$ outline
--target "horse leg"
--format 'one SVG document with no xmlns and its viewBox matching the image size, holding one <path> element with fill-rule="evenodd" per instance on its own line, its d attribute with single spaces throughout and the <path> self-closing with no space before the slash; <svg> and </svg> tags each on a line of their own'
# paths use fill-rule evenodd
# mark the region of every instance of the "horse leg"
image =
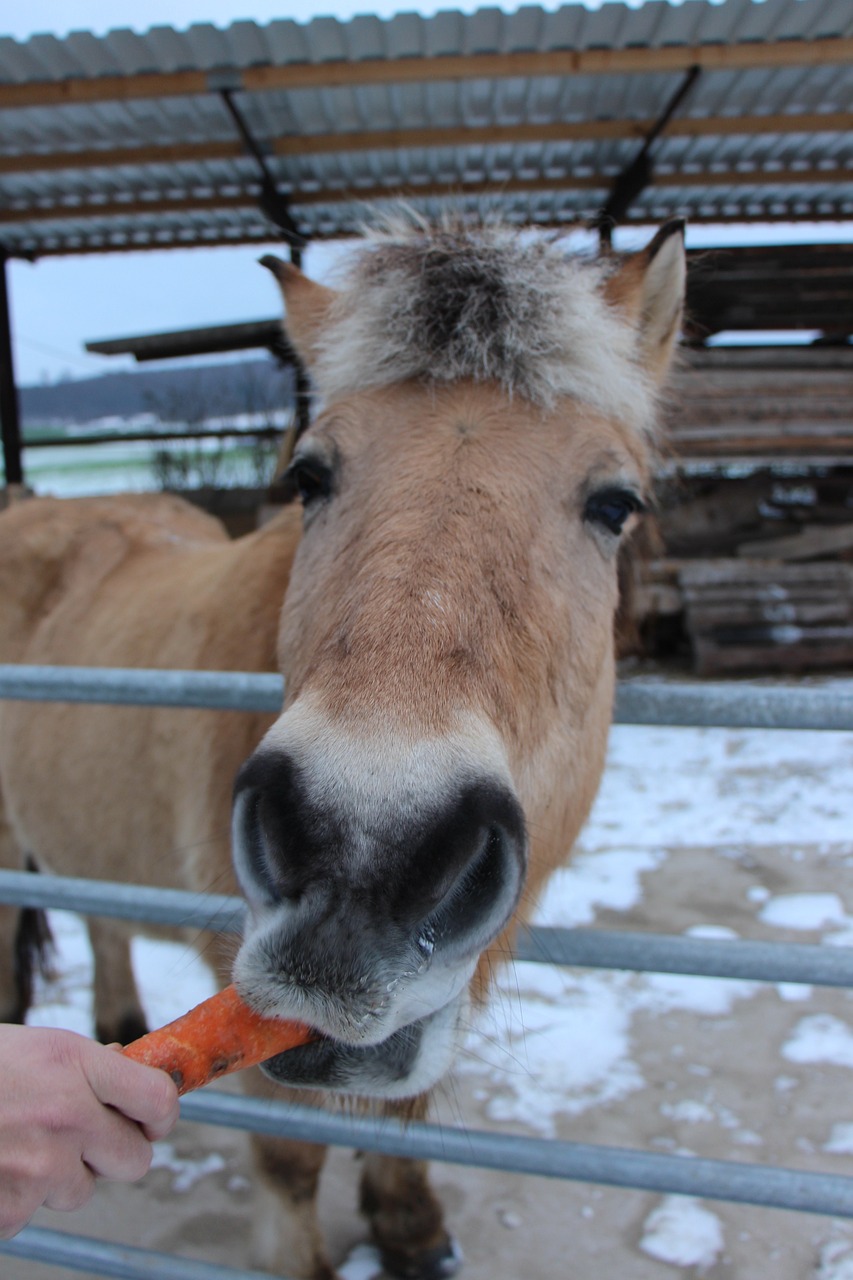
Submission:
<svg viewBox="0 0 853 1280">
<path fill-rule="evenodd" d="M 326 1155 L 326 1146 L 282 1138 L 255 1135 L 252 1139 L 255 1178 L 251 1246 L 252 1266 L 291 1276 L 296 1280 L 335 1280 L 336 1274 L 327 1257 L 317 1218 L 317 1194 L 320 1175 Z M 307 1103 L 320 1101 L 302 1091 L 290 1091 L 273 1084 L 255 1070 L 243 1073 L 242 1083 L 246 1093 L 259 1098 Z"/>
<path fill-rule="evenodd" d="M 132 968 L 130 949 L 131 931 L 128 926 L 120 922 L 101 918 L 88 918 L 86 923 L 94 959 L 94 992 L 95 1034 L 102 1043 L 128 1043 L 146 1033 L 147 1026 Z"/>
<path fill-rule="evenodd" d="M 2 905 L 0 909 L 0 1021 L 20 1023 L 24 1021 L 26 1010 L 30 1002 L 31 988 L 19 970 L 16 945 L 19 926 L 20 908 Z M 7 870 L 19 870 L 20 864 L 17 848 L 0 804 L 0 868 Z"/>
<path fill-rule="evenodd" d="M 380 1251 L 384 1270 L 388 1275 L 405 1280 L 436 1280 L 454 1275 L 461 1264 L 461 1256 L 455 1243 L 444 1225 L 443 1210 L 428 1182 L 427 1162 L 370 1152 L 366 1155 L 361 1182 L 360 1209 L 369 1221 L 372 1237 Z M 424 1119 L 429 1101 L 422 1097 L 406 1107 L 406 1119 Z M 394 1114 L 397 1109 L 389 1105 L 389 1113 Z"/>
<path fill-rule="evenodd" d="M 34 975 L 37 970 L 46 971 L 50 939 L 50 932 L 45 913 L 40 909 L 0 905 L 0 1022 L 23 1024 L 32 1001 Z M 6 816 L 0 793 L 0 869 L 19 871 L 25 862 Z"/>
<path fill-rule="evenodd" d="M 28 993 L 19 986 L 16 962 L 16 939 L 20 913 L 20 909 L 7 906 L 0 906 L 0 1022 L 11 1023 L 23 1023 L 29 1003 Z"/>
</svg>

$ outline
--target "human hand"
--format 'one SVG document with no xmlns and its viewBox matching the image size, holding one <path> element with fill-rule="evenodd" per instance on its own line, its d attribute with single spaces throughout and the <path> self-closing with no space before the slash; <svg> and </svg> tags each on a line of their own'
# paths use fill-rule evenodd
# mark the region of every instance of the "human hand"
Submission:
<svg viewBox="0 0 853 1280">
<path fill-rule="evenodd" d="M 9 1238 L 24 1226 L 40 1206 L 67 1211 L 81 1208 L 91 1197 L 97 1177 L 120 1181 L 136 1181 L 148 1171 L 152 1156 L 151 1142 L 168 1134 L 178 1119 L 179 1107 L 176 1085 L 166 1073 L 141 1065 L 100 1044 L 70 1032 L 4 1024 L 0 1028 L 0 1238 Z"/>
</svg>

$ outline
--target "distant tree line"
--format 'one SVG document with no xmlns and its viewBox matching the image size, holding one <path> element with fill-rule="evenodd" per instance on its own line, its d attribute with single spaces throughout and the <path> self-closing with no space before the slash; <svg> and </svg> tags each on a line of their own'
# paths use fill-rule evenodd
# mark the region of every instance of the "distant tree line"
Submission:
<svg viewBox="0 0 853 1280">
<path fill-rule="evenodd" d="M 294 401 L 293 369 L 282 368 L 269 357 L 237 361 L 152 368 L 103 374 L 96 377 L 20 388 L 20 400 L 23 429 L 86 423 L 109 417 L 128 418 L 150 413 L 164 422 L 198 426 L 204 420 L 246 413 L 267 413 L 273 409 L 290 409 Z"/>
</svg>

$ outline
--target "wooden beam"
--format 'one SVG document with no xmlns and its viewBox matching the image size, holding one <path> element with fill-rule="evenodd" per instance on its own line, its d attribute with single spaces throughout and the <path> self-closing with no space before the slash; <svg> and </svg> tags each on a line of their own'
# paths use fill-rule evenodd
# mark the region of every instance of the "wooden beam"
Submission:
<svg viewBox="0 0 853 1280">
<path fill-rule="evenodd" d="M 291 197 L 294 208 L 314 205 L 351 202 L 357 204 L 389 200 L 426 198 L 439 196 L 458 197 L 487 194 L 506 194 L 577 190 L 605 191 L 611 179 L 607 175 L 567 176 L 560 178 L 541 177 L 529 179 L 481 180 L 474 182 L 431 182 L 401 186 L 374 185 L 360 188 L 338 188 L 294 192 Z M 258 198 L 252 191 L 234 195 L 79 202 L 74 204 L 61 203 L 0 210 L 0 225 L 67 220 L 97 219 L 240 209 L 256 207 Z M 655 188 L 684 187 L 732 187 L 828 185 L 853 182 L 851 169 L 837 167 L 833 169 L 793 169 L 747 172 L 740 170 L 716 171 L 708 173 L 657 173 L 652 184 Z"/>
<path fill-rule="evenodd" d="M 251 245 L 285 249 L 285 245 L 271 227 L 259 223 L 228 233 L 217 231 L 205 235 L 201 230 L 188 237 L 188 228 L 175 229 L 168 239 L 163 237 L 161 227 L 156 238 L 153 229 L 143 237 L 136 233 L 106 236 L 101 232 L 93 229 L 71 236 L 53 237 L 43 242 L 32 240 L 7 240 L 8 257 L 34 259 L 65 256 L 84 256 L 121 253 L 202 249 Z M 793 220 L 790 212 L 728 213 L 716 212 L 705 214 L 695 212 L 691 214 L 691 225 L 755 225 L 788 224 Z M 333 228 L 328 231 L 311 231 L 312 241 L 348 239 L 358 234 L 355 230 Z M 645 213 L 641 216 L 628 216 L 623 226 L 654 227 L 661 219 Z M 834 224 L 838 222 L 839 213 L 815 211 L 808 214 L 808 222 Z M 564 217 L 536 221 L 538 227 L 564 227 L 568 225 Z M 577 225 L 582 225 L 580 214 Z"/>
<path fill-rule="evenodd" d="M 518 77 L 641 74 L 678 72 L 695 65 L 710 71 L 736 71 L 755 68 L 808 67 L 853 62 L 853 37 L 830 37 L 813 40 L 784 40 L 636 48 L 567 50 L 335 61 L 220 69 L 211 74 L 198 70 L 68 78 L 58 81 L 35 81 L 0 85 L 0 108 L 17 108 L 171 97 L 204 94 L 222 86 L 223 72 L 227 69 L 235 90 L 262 91 Z"/>
<path fill-rule="evenodd" d="M 372 130 L 278 137 L 267 141 L 271 155 L 285 157 L 436 147 L 519 145 L 611 140 L 643 140 L 655 123 L 652 119 L 555 122 L 498 126 Z M 207 162 L 218 160 L 237 160 L 246 154 L 238 141 L 221 140 L 217 141 L 41 152 L 0 156 L 0 174 Z M 795 133 L 853 133 L 853 111 L 762 116 L 682 118 L 670 121 L 665 134 L 671 137 L 707 137 L 783 135 Z"/>
<path fill-rule="evenodd" d="M 0 174 L 29 173 L 145 165 L 167 165 L 241 158 L 245 153 L 240 143 L 232 141 L 182 144 L 148 145 L 114 148 L 95 148 L 54 152 L 33 152 L 0 156 Z"/>
</svg>

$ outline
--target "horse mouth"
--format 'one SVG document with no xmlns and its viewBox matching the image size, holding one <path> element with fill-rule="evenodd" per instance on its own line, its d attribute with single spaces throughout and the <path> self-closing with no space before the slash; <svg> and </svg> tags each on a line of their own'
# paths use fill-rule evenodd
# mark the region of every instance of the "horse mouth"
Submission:
<svg viewBox="0 0 853 1280">
<path fill-rule="evenodd" d="M 285 1086 L 384 1098 L 408 1098 L 427 1089 L 446 1071 L 455 1053 L 465 1000 L 458 998 L 436 1012 L 396 1029 L 382 1041 L 354 1046 L 321 1034 L 308 1043 L 272 1057 L 261 1064 L 261 1071 L 274 1081 Z"/>
</svg>

